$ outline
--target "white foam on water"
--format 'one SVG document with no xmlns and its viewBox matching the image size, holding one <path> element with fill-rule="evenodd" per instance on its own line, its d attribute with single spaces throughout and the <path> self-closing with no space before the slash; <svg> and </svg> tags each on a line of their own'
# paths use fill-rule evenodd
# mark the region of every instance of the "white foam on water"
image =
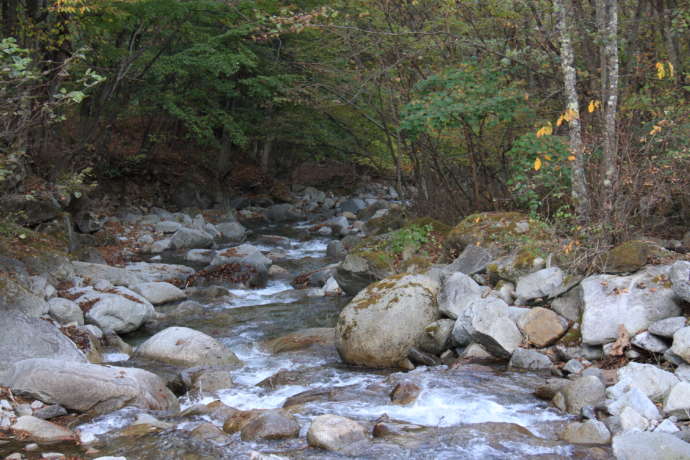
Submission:
<svg viewBox="0 0 690 460">
<path fill-rule="evenodd" d="M 102 356 L 102 360 L 104 363 L 121 362 L 126 361 L 130 359 L 129 355 L 125 353 L 103 353 Z"/>
<path fill-rule="evenodd" d="M 276 294 L 294 289 L 289 283 L 283 280 L 272 280 L 267 283 L 266 287 L 259 289 L 231 289 L 230 291 L 235 297 L 227 306 L 227 308 L 232 308 L 250 306 L 263 305 L 277 302 L 274 297 Z M 283 303 L 290 303 L 298 300 L 297 296 L 293 298 L 286 297 L 279 300 Z"/>
<path fill-rule="evenodd" d="M 446 427 L 467 424 L 493 422 L 512 423 L 527 427 L 531 426 L 539 422 L 563 419 L 558 414 L 530 404 L 514 404 L 504 405 L 497 402 L 489 395 L 483 395 L 477 392 L 471 393 L 457 389 L 435 388 L 426 388 L 420 394 L 416 401 L 412 404 L 404 406 L 390 404 L 376 405 L 355 402 L 345 409 L 351 416 L 374 419 L 385 413 L 394 419 L 425 426 Z"/>
<path fill-rule="evenodd" d="M 120 429 L 130 424 L 138 410 L 133 408 L 125 408 L 115 412 L 95 418 L 90 422 L 79 426 L 75 430 L 79 437 L 80 443 L 85 444 L 90 443 L 96 440 L 99 436 L 114 430 Z"/>
</svg>

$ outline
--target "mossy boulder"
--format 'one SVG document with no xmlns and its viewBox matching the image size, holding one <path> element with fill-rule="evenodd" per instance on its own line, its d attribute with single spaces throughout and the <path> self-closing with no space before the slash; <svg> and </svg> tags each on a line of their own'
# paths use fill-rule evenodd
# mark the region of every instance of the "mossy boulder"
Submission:
<svg viewBox="0 0 690 460">
<path fill-rule="evenodd" d="M 468 245 L 480 246 L 489 250 L 498 257 L 487 266 L 487 271 L 497 279 L 503 279 L 516 282 L 518 278 L 543 268 L 549 255 L 556 256 L 560 265 L 568 266 L 560 249 L 561 243 L 554 230 L 547 224 L 522 213 L 514 212 L 486 212 L 470 215 L 465 218 L 448 233 L 444 243 L 445 254 L 449 260 L 455 259 Z"/>
<path fill-rule="evenodd" d="M 641 240 L 631 240 L 621 244 L 608 251 L 603 257 L 603 272 L 615 274 L 636 272 L 656 258 L 659 259 L 677 256 L 677 254 L 663 248 L 651 241 Z"/>
<path fill-rule="evenodd" d="M 439 318 L 439 314 L 436 299 L 439 287 L 438 283 L 424 276 L 418 275 L 394 275 L 371 285 L 355 297 L 340 313 L 336 327 L 336 347 L 342 359 L 347 363 L 376 368 L 388 368 L 409 367 L 407 356 L 411 348 L 419 346 L 428 325 Z"/>
<path fill-rule="evenodd" d="M 425 246 L 440 234 L 442 238 L 449 230 L 448 226 L 429 218 L 409 220 L 405 225 L 391 232 L 366 238 L 354 247 L 338 267 L 335 277 L 339 284 L 348 295 L 355 295 L 371 283 L 392 275 L 407 272 L 418 273 L 426 270 L 438 259 L 438 254 L 428 250 Z"/>
<path fill-rule="evenodd" d="M 402 228 L 405 224 L 406 219 L 403 213 L 398 210 L 392 210 L 381 217 L 371 219 L 366 223 L 365 230 L 370 235 L 378 235 L 390 232 Z"/>
</svg>

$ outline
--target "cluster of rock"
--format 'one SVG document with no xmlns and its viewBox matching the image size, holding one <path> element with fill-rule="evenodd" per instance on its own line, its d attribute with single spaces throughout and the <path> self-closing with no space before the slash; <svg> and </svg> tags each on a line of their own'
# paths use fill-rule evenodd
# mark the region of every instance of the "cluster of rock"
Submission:
<svg viewBox="0 0 690 460">
<path fill-rule="evenodd" d="M 437 265 L 425 271 L 390 276 L 367 286 L 341 311 L 336 328 L 336 346 L 344 362 L 369 367 L 411 369 L 419 365 L 455 364 L 464 360 L 505 360 L 509 368 L 539 371 L 559 377 L 539 391 L 561 409 L 584 419 L 569 425 L 561 437 L 572 443 L 605 444 L 612 441 L 617 458 L 647 458 L 644 453 L 666 448 L 670 456 L 654 458 L 690 458 L 690 430 L 683 428 L 690 415 L 690 331 L 683 309 L 690 300 L 690 262 L 680 260 L 666 265 L 644 265 L 646 259 L 630 274 L 599 274 L 584 278 L 567 274 L 553 263 L 554 257 L 531 257 L 527 263 L 516 263 L 516 255 L 525 250 L 518 243 L 508 250 L 472 235 L 461 254 L 450 265 Z M 516 224 L 505 219 L 510 233 L 526 234 L 532 224 L 526 216 Z M 646 361 L 654 364 L 631 362 L 617 371 L 600 369 L 600 363 L 623 363 L 634 360 Z M 464 237 L 452 232 L 448 239 Z M 608 266 L 613 266 L 615 257 L 610 257 Z M 495 218 L 487 215 L 475 219 Z"/>
</svg>

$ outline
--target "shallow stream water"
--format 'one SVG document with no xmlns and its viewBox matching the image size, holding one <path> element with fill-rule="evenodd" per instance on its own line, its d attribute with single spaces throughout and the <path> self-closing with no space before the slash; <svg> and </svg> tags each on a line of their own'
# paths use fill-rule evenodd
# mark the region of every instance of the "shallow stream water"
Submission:
<svg viewBox="0 0 690 460">
<path fill-rule="evenodd" d="M 343 365 L 333 345 L 315 345 L 303 350 L 272 354 L 261 345 L 264 341 L 306 328 L 334 326 L 339 312 L 349 300 L 344 297 L 309 297 L 309 290 L 295 291 L 286 280 L 273 280 L 264 289 L 252 290 L 233 289 L 234 298 L 227 302 L 206 304 L 203 313 L 161 323 L 158 327 L 188 326 L 222 340 L 246 365 L 231 372 L 234 385 L 212 397 L 199 399 L 183 396 L 180 401 L 183 408 L 219 400 L 229 406 L 243 410 L 281 408 L 289 398 L 296 397 L 300 403 L 289 409 L 301 424 L 300 438 L 278 441 L 242 442 L 238 434 L 208 440 L 193 431 L 200 423 L 210 422 L 221 428 L 223 421 L 208 415 L 166 417 L 152 413 L 173 426 L 169 429 L 122 434 L 141 410 L 129 408 L 99 417 L 77 427 L 81 440 L 97 449 L 100 455 L 118 455 L 133 459 L 245 459 L 254 451 L 297 459 L 336 459 L 345 456 L 307 447 L 306 434 L 312 417 L 323 414 L 338 414 L 357 420 L 369 429 L 383 416 L 398 428 L 396 433 L 374 439 L 353 456 L 364 459 L 501 459 L 610 458 L 607 450 L 569 445 L 557 440 L 556 433 L 570 420 L 531 394 L 543 378 L 531 373 L 508 373 L 496 368 L 471 364 L 454 367 L 418 368 L 411 372 L 375 371 Z M 291 247 L 286 251 L 289 261 L 279 264 L 289 270 L 292 276 L 334 262 L 325 258 L 327 239 L 298 239 L 299 225 L 288 229 L 273 227 L 257 229 L 257 233 L 286 235 L 291 238 Z M 404 381 L 413 382 L 423 390 L 417 400 L 406 406 L 392 405 L 388 395 L 396 384 Z M 125 338 L 133 345 L 145 339 L 145 333 Z M 265 252 L 276 248 L 260 246 Z M 143 365 L 125 362 L 116 365 Z M 264 381 L 277 374 L 270 383 Z"/>
</svg>

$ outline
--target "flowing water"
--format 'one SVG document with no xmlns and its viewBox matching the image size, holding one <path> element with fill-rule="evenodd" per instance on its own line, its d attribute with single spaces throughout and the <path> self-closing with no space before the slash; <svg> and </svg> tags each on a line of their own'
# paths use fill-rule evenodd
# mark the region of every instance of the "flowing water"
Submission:
<svg viewBox="0 0 690 460">
<path fill-rule="evenodd" d="M 355 458 L 370 459 L 491 459 L 610 458 L 606 450 L 572 446 L 557 440 L 556 434 L 569 420 L 530 394 L 543 379 L 530 373 L 507 373 L 487 366 L 467 365 L 456 367 L 418 368 L 411 372 L 374 371 L 347 366 L 341 362 L 333 345 L 315 345 L 302 350 L 272 354 L 261 345 L 264 341 L 306 328 L 334 326 L 339 312 L 347 303 L 347 297 L 315 297 L 309 290 L 295 291 L 287 281 L 273 280 L 263 289 L 252 290 L 234 289 L 231 301 L 208 303 L 200 314 L 161 322 L 159 328 L 175 325 L 192 327 L 219 339 L 235 352 L 246 365 L 231 372 L 234 386 L 199 400 L 184 395 L 180 401 L 183 408 L 219 400 L 229 406 L 242 410 L 282 408 L 287 401 L 301 425 L 300 438 L 278 441 L 242 442 L 238 434 L 208 439 L 193 430 L 200 424 L 210 422 L 221 428 L 223 421 L 208 415 L 166 417 L 153 413 L 172 427 L 163 430 L 122 435 L 141 410 L 129 408 L 91 420 L 77 428 L 83 443 L 89 443 L 103 455 L 122 455 L 130 459 L 248 459 L 252 450 L 296 459 L 326 459 L 346 457 L 307 446 L 306 435 L 312 417 L 323 414 L 338 414 L 357 420 L 369 429 L 385 414 L 396 432 L 376 439 L 356 453 Z M 288 268 L 293 275 L 332 263 L 325 256 L 327 239 L 304 240 L 297 238 L 300 225 L 290 229 L 264 228 L 257 232 L 288 235 L 291 243 L 285 251 L 289 260 L 279 265 Z M 417 400 L 406 406 L 392 405 L 388 395 L 397 382 L 415 382 L 422 390 Z M 140 334 L 125 338 L 134 344 L 146 338 Z M 108 355 L 110 361 L 122 360 L 122 355 Z M 124 362 L 119 365 L 147 366 L 143 363 Z M 275 250 L 270 246 L 260 246 L 265 251 Z"/>
</svg>

